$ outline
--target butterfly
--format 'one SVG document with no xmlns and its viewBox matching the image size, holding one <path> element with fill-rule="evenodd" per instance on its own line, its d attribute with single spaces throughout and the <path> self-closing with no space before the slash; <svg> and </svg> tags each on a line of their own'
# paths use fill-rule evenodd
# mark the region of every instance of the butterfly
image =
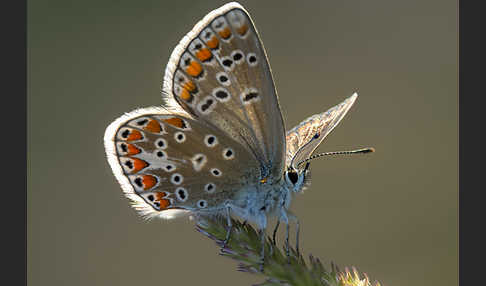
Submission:
<svg viewBox="0 0 486 286">
<path fill-rule="evenodd" d="M 356 93 L 325 112 L 311 116 L 292 129 L 286 132 L 270 67 L 265 50 L 250 15 L 240 4 L 232 2 L 210 12 L 183 38 L 173 51 L 165 71 L 162 94 L 163 102 L 161 106 L 138 109 L 121 116 L 107 127 L 104 138 L 104 143 L 109 164 L 125 195 L 140 214 L 147 218 L 157 217 L 169 219 L 185 213 L 200 214 L 221 213 L 227 215 L 229 228 L 227 240 L 231 231 L 231 214 L 256 224 L 263 234 L 267 226 L 267 219 L 272 216 L 287 224 L 287 242 L 289 219 L 297 219 L 288 210 L 293 196 L 310 185 L 309 160 L 328 153 L 311 156 L 316 148 L 341 120 L 356 100 Z M 363 149 L 343 153 L 366 153 L 372 149 Z"/>
</svg>

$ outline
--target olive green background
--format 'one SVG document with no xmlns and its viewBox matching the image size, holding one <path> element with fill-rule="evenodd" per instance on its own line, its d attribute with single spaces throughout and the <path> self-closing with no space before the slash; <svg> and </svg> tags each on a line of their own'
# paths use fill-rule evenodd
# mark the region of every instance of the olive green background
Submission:
<svg viewBox="0 0 486 286">
<path fill-rule="evenodd" d="M 388 286 L 458 285 L 458 29 L 457 2 L 450 0 L 369 1 L 242 1 L 256 24 L 266 48 L 273 71 L 287 129 L 310 115 L 324 111 L 358 91 L 360 96 L 346 117 L 317 150 L 332 151 L 372 146 L 378 151 L 370 155 L 326 158 L 312 162 L 313 186 L 294 200 L 291 209 L 301 218 L 303 251 L 342 266 L 354 266 Z M 260 282 L 263 278 L 235 271 L 237 263 L 219 255 L 215 244 L 195 231 L 193 222 L 186 218 L 145 222 L 130 208 L 105 159 L 103 133 L 108 124 L 120 115 L 136 108 L 161 104 L 160 87 L 165 66 L 172 50 L 183 36 L 208 12 L 222 5 L 224 1 L 65 1 L 31 0 L 28 4 L 28 282 L 32 285 L 245 285 Z"/>
</svg>

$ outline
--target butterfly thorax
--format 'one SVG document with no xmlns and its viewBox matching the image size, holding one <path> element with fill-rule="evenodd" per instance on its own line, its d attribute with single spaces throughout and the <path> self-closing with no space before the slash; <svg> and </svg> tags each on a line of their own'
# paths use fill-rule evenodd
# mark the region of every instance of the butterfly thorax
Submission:
<svg viewBox="0 0 486 286">
<path fill-rule="evenodd" d="M 238 191 L 232 200 L 228 201 L 227 205 L 233 213 L 245 220 L 256 223 L 261 227 L 266 227 L 266 221 L 268 216 L 280 216 L 282 211 L 284 211 L 289 208 L 291 200 L 291 190 L 283 179 L 271 184 L 263 183 L 256 185 L 246 187 Z"/>
</svg>

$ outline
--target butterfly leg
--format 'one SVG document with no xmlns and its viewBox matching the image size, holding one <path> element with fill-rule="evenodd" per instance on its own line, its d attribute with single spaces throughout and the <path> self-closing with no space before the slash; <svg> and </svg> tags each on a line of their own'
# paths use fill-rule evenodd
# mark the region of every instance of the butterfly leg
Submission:
<svg viewBox="0 0 486 286">
<path fill-rule="evenodd" d="M 290 263 L 290 252 L 289 235 L 289 223 L 287 219 L 286 224 L 286 237 L 285 246 L 286 254 L 288 261 L 289 265 Z"/>
<path fill-rule="evenodd" d="M 265 229 L 260 229 L 259 232 L 259 234 L 261 242 L 261 247 L 260 260 L 260 264 L 259 271 L 263 273 L 264 272 L 265 254 Z"/>
<path fill-rule="evenodd" d="M 276 245 L 276 236 L 278 228 L 280 223 L 280 219 L 278 219 L 274 230 L 273 233 L 273 245 Z"/>
<path fill-rule="evenodd" d="M 226 209 L 226 215 L 228 228 L 225 240 L 224 240 L 222 245 L 221 248 L 225 248 L 230 238 L 231 233 L 233 225 L 232 222 L 230 214 L 230 209 L 228 206 Z"/>
<path fill-rule="evenodd" d="M 287 211 L 282 207 L 280 211 L 280 216 L 279 221 L 282 220 L 286 225 L 285 247 L 286 256 L 287 256 L 288 263 L 290 263 L 290 253 L 289 236 L 290 228 L 287 213 Z"/>
<path fill-rule="evenodd" d="M 267 220 L 266 215 L 263 211 L 259 217 L 258 216 L 257 223 L 259 231 L 259 237 L 261 241 L 260 263 L 259 271 L 263 273 L 264 269 L 265 257 L 265 250 L 266 234 Z"/>
<path fill-rule="evenodd" d="M 295 221 L 296 225 L 296 249 L 295 247 L 298 256 L 300 256 L 299 245 L 300 227 L 300 222 L 297 216 L 293 214 L 289 211 L 287 211 L 287 217 Z"/>
<path fill-rule="evenodd" d="M 300 224 L 299 220 L 296 215 L 293 214 L 289 211 L 282 208 L 281 213 L 281 218 L 286 224 L 286 235 L 285 242 L 286 240 L 285 247 L 286 253 L 288 260 L 289 264 L 290 262 L 290 251 L 289 234 L 290 230 L 289 219 L 295 221 L 296 225 L 296 244 L 295 249 L 297 253 L 297 256 L 300 256 L 299 246 L 300 232 Z"/>
</svg>

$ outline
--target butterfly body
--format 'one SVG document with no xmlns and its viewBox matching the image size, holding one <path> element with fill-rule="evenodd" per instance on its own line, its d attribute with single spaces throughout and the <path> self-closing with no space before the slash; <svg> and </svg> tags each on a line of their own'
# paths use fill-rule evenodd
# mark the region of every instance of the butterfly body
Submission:
<svg viewBox="0 0 486 286">
<path fill-rule="evenodd" d="M 309 164 L 302 164 L 343 117 L 357 99 L 357 93 L 325 112 L 310 117 L 286 133 L 270 67 L 260 38 L 249 15 L 241 5 L 233 2 L 214 10 L 201 20 L 181 41 L 173 51 L 165 72 L 162 95 L 163 106 L 138 109 L 122 116 L 109 125 L 105 132 L 104 143 L 108 160 L 114 174 L 135 209 L 144 217 L 172 218 L 182 213 L 222 213 L 233 214 L 256 224 L 265 230 L 268 216 L 274 216 L 288 223 L 288 210 L 293 195 L 309 185 Z"/>
<path fill-rule="evenodd" d="M 281 213 L 289 208 L 292 196 L 291 190 L 286 184 L 284 180 L 282 180 L 272 184 L 262 184 L 244 188 L 238 191 L 233 200 L 227 202 L 227 205 L 233 213 L 245 220 L 256 223 L 261 228 L 265 228 L 267 224 L 267 218 L 273 216 L 280 217 Z"/>
</svg>

